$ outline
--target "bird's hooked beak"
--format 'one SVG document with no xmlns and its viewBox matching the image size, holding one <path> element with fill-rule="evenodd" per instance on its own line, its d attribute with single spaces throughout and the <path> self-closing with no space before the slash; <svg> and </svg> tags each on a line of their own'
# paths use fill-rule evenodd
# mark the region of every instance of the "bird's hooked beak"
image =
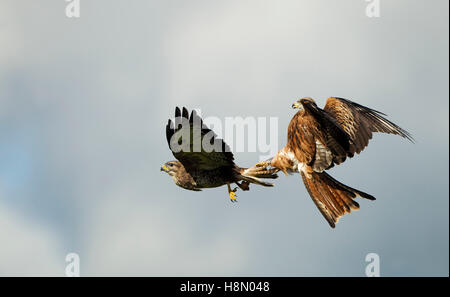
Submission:
<svg viewBox="0 0 450 297">
<path fill-rule="evenodd" d="M 293 103 L 292 106 L 293 109 L 302 109 L 303 107 L 301 103 L 299 102 L 301 101 L 297 101 Z"/>
<path fill-rule="evenodd" d="M 169 170 L 167 166 L 165 165 L 163 165 L 160 170 L 161 171 L 168 172 Z"/>
</svg>

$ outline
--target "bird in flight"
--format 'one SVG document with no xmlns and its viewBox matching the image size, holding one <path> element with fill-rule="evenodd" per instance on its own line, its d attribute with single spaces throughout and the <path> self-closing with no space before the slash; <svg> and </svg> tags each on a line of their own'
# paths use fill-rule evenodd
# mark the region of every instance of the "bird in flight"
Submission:
<svg viewBox="0 0 450 297">
<path fill-rule="evenodd" d="M 204 188 L 214 188 L 227 185 L 229 196 L 232 202 L 237 202 L 236 195 L 237 188 L 231 189 L 231 184 L 235 183 L 240 188 L 244 191 L 249 191 L 249 184 L 256 184 L 267 187 L 271 187 L 274 185 L 261 179 L 274 179 L 278 177 L 276 169 L 267 169 L 259 167 L 249 168 L 241 168 L 235 164 L 233 154 L 230 150 L 229 146 L 204 124 L 202 120 L 193 109 L 190 115 L 186 107 L 181 110 L 177 107 L 175 111 L 175 118 L 174 122 L 169 119 L 166 128 L 166 137 L 170 148 L 174 156 L 178 160 L 166 162 L 160 169 L 169 174 L 177 185 L 185 189 L 195 191 L 200 191 Z"/>
<path fill-rule="evenodd" d="M 292 173 L 299 172 L 310 196 L 331 227 L 334 228 L 340 217 L 354 210 L 359 209 L 359 204 L 353 199 L 358 196 L 371 200 L 376 200 L 373 196 L 345 185 L 336 180 L 324 171 L 344 162 L 348 158 L 352 158 L 355 154 L 359 154 L 368 144 L 374 132 L 379 132 L 398 135 L 414 142 L 411 134 L 385 118 L 385 114 L 343 98 L 332 97 L 328 98 L 324 109 L 318 107 L 312 98 L 306 97 L 295 101 L 292 107 L 299 110 L 289 123 L 288 130 L 287 145 L 283 148 L 270 160 L 256 164 L 255 168 L 266 169 L 272 167 L 282 171 L 287 175 Z"/>
</svg>

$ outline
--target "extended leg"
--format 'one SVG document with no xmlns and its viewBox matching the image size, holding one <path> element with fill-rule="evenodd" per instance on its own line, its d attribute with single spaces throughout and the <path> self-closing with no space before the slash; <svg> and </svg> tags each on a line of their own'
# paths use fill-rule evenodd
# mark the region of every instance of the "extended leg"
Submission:
<svg viewBox="0 0 450 297">
<path fill-rule="evenodd" d="M 230 202 L 237 202 L 236 195 L 237 188 L 234 188 L 232 191 L 229 183 L 227 183 L 228 191 L 230 200 L 232 201 Z"/>
</svg>

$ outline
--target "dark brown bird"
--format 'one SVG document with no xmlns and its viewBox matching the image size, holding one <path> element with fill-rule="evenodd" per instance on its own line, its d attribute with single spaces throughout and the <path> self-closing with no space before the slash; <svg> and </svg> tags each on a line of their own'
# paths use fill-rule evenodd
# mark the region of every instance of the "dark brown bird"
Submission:
<svg viewBox="0 0 450 297">
<path fill-rule="evenodd" d="M 227 185 L 229 196 L 232 202 L 236 202 L 236 194 L 237 188 L 232 190 L 230 185 L 233 183 L 237 184 L 243 191 L 247 191 L 251 183 L 271 188 L 273 184 L 262 181 L 261 178 L 268 178 L 273 179 L 278 177 L 276 173 L 279 170 L 273 169 L 267 170 L 263 168 L 241 168 L 234 163 L 234 157 L 229 147 L 223 140 L 218 138 L 214 132 L 204 125 L 202 120 L 193 110 L 190 116 L 186 107 L 182 111 L 177 107 L 175 111 L 175 123 L 169 119 L 166 129 L 166 137 L 170 148 L 177 161 L 169 161 L 162 166 L 161 170 L 169 174 L 177 185 L 188 190 L 199 191 L 204 188 L 213 188 Z"/>
<path fill-rule="evenodd" d="M 327 101 L 324 109 L 319 108 L 312 98 L 306 97 L 297 101 L 291 106 L 295 109 L 300 109 L 289 123 L 287 145 L 277 153 L 275 157 L 266 162 L 259 163 L 255 167 L 266 169 L 270 166 L 277 168 L 287 174 L 295 172 L 299 172 L 312 199 L 332 228 L 334 228 L 339 218 L 352 210 L 359 209 L 359 204 L 353 199 L 359 196 L 371 200 L 376 200 L 373 196 L 345 185 L 332 178 L 325 171 L 339 164 L 359 153 L 367 146 L 374 132 L 380 132 L 398 135 L 413 141 L 410 134 L 385 118 L 385 114 L 342 98 L 330 97 Z"/>
</svg>

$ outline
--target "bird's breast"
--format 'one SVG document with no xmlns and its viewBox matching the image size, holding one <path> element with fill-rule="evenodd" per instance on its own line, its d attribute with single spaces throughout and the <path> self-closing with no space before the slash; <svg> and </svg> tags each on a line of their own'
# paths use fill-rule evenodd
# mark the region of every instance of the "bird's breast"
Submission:
<svg viewBox="0 0 450 297">
<path fill-rule="evenodd" d="M 194 171 L 190 173 L 199 188 L 212 188 L 219 187 L 224 185 L 232 179 L 229 172 L 226 170 L 220 169 L 215 170 L 202 171 Z"/>
</svg>

